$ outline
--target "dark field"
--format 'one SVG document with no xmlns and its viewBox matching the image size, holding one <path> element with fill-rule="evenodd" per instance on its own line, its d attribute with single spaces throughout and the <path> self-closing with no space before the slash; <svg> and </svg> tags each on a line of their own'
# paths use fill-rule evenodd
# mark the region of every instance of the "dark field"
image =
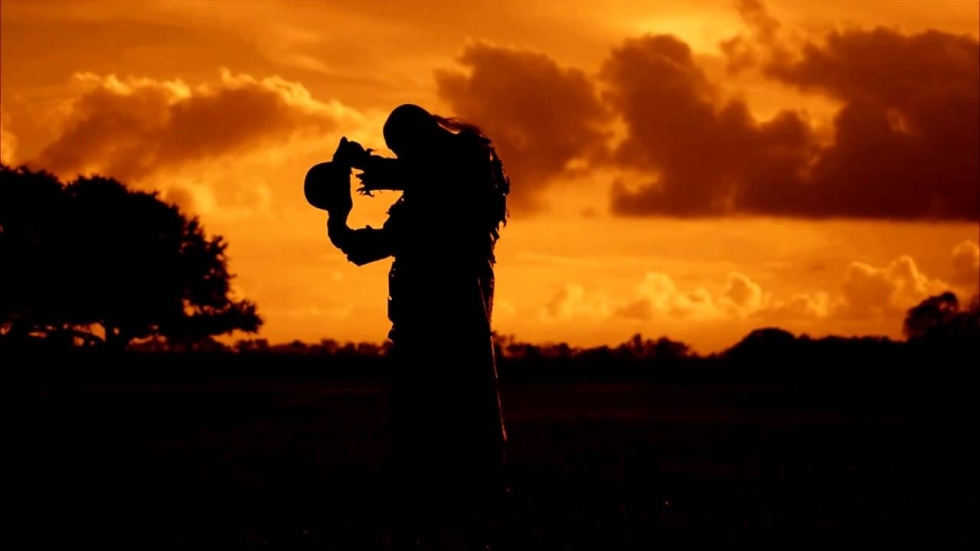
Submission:
<svg viewBox="0 0 980 551">
<path fill-rule="evenodd" d="M 941 547 L 964 540 L 974 522 L 972 429 L 966 420 L 969 389 L 953 380 L 925 385 L 912 376 L 843 381 L 783 380 L 765 384 L 705 373 L 694 375 L 591 381 L 551 376 L 503 377 L 503 399 L 510 437 L 509 549 L 646 549 L 768 543 L 785 548 L 928 542 Z M 81 366 L 42 376 L 27 384 L 27 403 L 14 417 L 19 431 L 25 431 L 26 476 L 16 476 L 28 495 L 21 508 L 37 548 L 48 538 L 96 548 L 119 543 L 131 549 L 160 548 L 381 549 L 380 504 L 386 501 L 383 464 L 388 439 L 383 431 L 386 390 L 381 377 L 356 379 L 348 372 L 291 368 L 285 358 L 269 358 L 261 370 L 191 366 L 195 358 L 173 359 L 173 368 L 135 366 L 85 375 Z"/>
</svg>

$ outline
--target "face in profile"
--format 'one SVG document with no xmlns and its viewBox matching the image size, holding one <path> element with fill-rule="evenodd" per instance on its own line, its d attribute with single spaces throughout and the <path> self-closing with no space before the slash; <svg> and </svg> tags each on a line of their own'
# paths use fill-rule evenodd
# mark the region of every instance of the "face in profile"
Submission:
<svg viewBox="0 0 980 551">
<path fill-rule="evenodd" d="M 399 159 L 419 159 L 435 151 L 438 147 L 443 131 L 431 114 L 421 107 L 411 104 L 405 104 L 394 109 L 387 119 L 383 129 L 386 145 Z"/>
</svg>

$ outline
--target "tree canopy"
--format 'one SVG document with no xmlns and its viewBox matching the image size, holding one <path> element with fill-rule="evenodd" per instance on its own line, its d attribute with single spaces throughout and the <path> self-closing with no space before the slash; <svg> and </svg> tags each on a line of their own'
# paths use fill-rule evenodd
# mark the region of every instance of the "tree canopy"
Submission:
<svg viewBox="0 0 980 551">
<path fill-rule="evenodd" d="M 980 297 L 974 295 L 964 309 L 955 294 L 948 291 L 941 294 L 927 298 L 908 310 L 903 326 L 903 331 L 907 339 L 914 341 L 953 342 L 972 342 L 975 346 L 980 340 Z"/>
<path fill-rule="evenodd" d="M 0 273 L 0 331 L 10 338 L 39 333 L 50 336 L 63 335 L 122 349 L 135 339 L 157 337 L 174 344 L 191 344 L 233 331 L 256 332 L 262 323 L 251 300 L 236 300 L 231 293 L 232 274 L 227 270 L 226 241 L 220 236 L 208 237 L 198 218 L 185 216 L 177 206 L 162 201 L 157 193 L 134 190 L 113 179 L 99 176 L 80 177 L 66 184 L 48 172 L 0 165 L 0 258 L 4 260 Z"/>
</svg>

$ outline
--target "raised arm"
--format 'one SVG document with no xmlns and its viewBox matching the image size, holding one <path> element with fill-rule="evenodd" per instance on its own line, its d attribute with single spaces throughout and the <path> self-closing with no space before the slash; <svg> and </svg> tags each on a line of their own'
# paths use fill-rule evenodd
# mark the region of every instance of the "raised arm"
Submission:
<svg viewBox="0 0 980 551">
<path fill-rule="evenodd" d="M 359 266 L 391 256 L 393 251 L 390 234 L 387 228 L 376 229 L 369 227 L 354 230 L 348 226 L 348 217 L 353 205 L 350 190 L 351 166 L 362 166 L 370 155 L 358 144 L 343 137 L 330 163 L 322 163 L 313 167 L 308 173 L 305 187 L 308 200 L 315 206 L 328 212 L 327 231 L 330 241 L 347 256 L 348 260 Z"/>
<path fill-rule="evenodd" d="M 377 229 L 369 227 L 354 229 L 348 227 L 347 216 L 338 213 L 328 217 L 327 231 L 330 241 L 345 254 L 348 260 L 356 265 L 360 266 L 386 258 L 393 254 L 393 245 L 390 232 L 384 227 Z"/>
</svg>

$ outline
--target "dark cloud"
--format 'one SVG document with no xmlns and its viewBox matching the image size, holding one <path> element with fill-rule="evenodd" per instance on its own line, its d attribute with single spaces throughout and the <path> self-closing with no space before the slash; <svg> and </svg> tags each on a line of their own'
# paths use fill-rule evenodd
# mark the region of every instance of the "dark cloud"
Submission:
<svg viewBox="0 0 980 551">
<path fill-rule="evenodd" d="M 778 20 L 771 16 L 766 9 L 761 0 L 734 0 L 735 7 L 739 14 L 752 31 L 755 41 L 765 44 L 772 44 L 777 38 L 777 34 L 781 26 Z"/>
<path fill-rule="evenodd" d="M 818 156 L 809 181 L 822 192 L 814 196 L 809 210 L 836 215 L 906 219 L 937 218 L 952 220 L 980 220 L 980 44 L 975 38 L 930 31 L 909 36 L 884 27 L 870 30 L 830 31 L 822 44 L 806 43 L 796 60 L 776 59 L 766 67 L 770 76 L 805 90 L 828 94 L 846 103 L 835 119 L 836 143 Z"/>
<path fill-rule="evenodd" d="M 750 32 L 748 36 L 740 34 L 722 41 L 719 45 L 726 57 L 728 72 L 737 73 L 750 67 L 756 66 L 763 57 L 762 49 L 770 57 L 786 55 L 787 53 L 780 42 L 781 23 L 768 13 L 761 0 L 735 0 L 734 5 L 741 18 L 748 28 Z"/>
<path fill-rule="evenodd" d="M 597 76 L 602 88 L 597 98 L 591 79 L 578 70 L 563 68 L 543 54 L 476 43 L 468 46 L 459 60 L 470 72 L 438 71 L 436 77 L 439 91 L 456 115 L 482 125 L 496 141 L 515 181 L 514 207 L 529 210 L 541 206 L 548 184 L 569 175 L 568 162 L 587 157 L 591 168 L 602 166 L 631 170 L 645 179 L 615 182 L 612 191 L 612 213 L 627 216 L 718 216 L 739 214 L 818 218 L 973 220 L 980 218 L 980 107 L 978 44 L 975 38 L 935 32 L 907 35 L 887 29 L 832 31 L 821 40 L 792 48 L 780 37 L 781 27 L 758 0 L 742 0 L 736 5 L 750 32 L 725 43 L 733 67 L 758 65 L 766 77 L 808 92 L 833 96 L 844 105 L 833 120 L 833 143 L 819 143 L 809 120 L 800 112 L 785 109 L 769 120 L 756 119 L 743 100 L 726 98 L 721 87 L 700 68 L 687 44 L 667 34 L 629 39 L 613 50 Z M 607 150 L 608 134 L 602 130 L 611 113 L 619 116 L 627 129 L 626 139 L 613 151 Z"/>
<path fill-rule="evenodd" d="M 661 35 L 628 40 L 614 51 L 599 75 L 608 86 L 603 97 L 623 117 L 629 134 L 611 158 L 617 165 L 649 172 L 653 181 L 631 192 L 625 184 L 617 183 L 613 190 L 613 212 L 624 215 L 664 215 L 687 216 L 717 215 L 741 212 L 774 212 L 792 200 L 792 187 L 815 147 L 810 126 L 794 112 L 783 111 L 770 121 L 761 122 L 754 119 L 745 103 L 739 99 L 722 103 L 721 92 L 696 65 L 689 46 L 674 37 Z"/>
<path fill-rule="evenodd" d="M 622 215 L 716 216 L 736 213 L 816 218 L 980 220 L 980 76 L 977 39 L 932 31 L 911 36 L 887 29 L 832 31 L 822 43 L 808 43 L 791 59 L 782 47 L 766 61 L 766 75 L 808 91 L 831 95 L 845 104 L 834 119 L 835 143 L 818 146 L 808 123 L 796 112 L 783 111 L 770 121 L 755 120 L 743 101 L 722 99 L 720 89 L 697 67 L 686 44 L 671 36 L 651 36 L 628 40 L 613 52 L 600 74 L 607 86 L 604 97 L 626 122 L 630 135 L 612 158 L 621 166 L 648 171 L 651 181 L 641 186 L 618 183 L 613 187 L 612 212 Z"/>
<path fill-rule="evenodd" d="M 69 106 L 62 129 L 57 138 L 42 150 L 35 162 L 46 169 L 67 177 L 84 172 L 97 171 L 125 181 L 136 181 L 161 171 L 193 162 L 209 160 L 266 144 L 279 142 L 298 132 L 325 132 L 335 127 L 337 108 L 313 100 L 301 86 L 274 77 L 260 80 L 224 72 L 218 85 L 192 88 L 181 83 L 146 79 L 120 80 L 113 76 L 75 75 L 80 90 Z"/>
<path fill-rule="evenodd" d="M 724 44 L 733 68 L 757 66 L 767 78 L 809 93 L 832 97 L 843 105 L 833 120 L 833 143 L 820 143 L 808 119 L 800 112 L 785 109 L 769 120 L 756 119 L 744 101 L 725 97 L 721 86 L 707 78 L 684 41 L 665 35 L 630 38 L 612 51 L 597 76 L 563 66 L 543 53 L 476 42 L 467 45 L 458 60 L 462 69 L 436 71 L 434 81 L 451 114 L 477 124 L 493 138 L 513 180 L 511 210 L 530 213 L 543 206 L 551 186 L 585 168 L 611 168 L 638 175 L 612 186 L 611 211 L 622 216 L 697 216 L 758 215 L 817 218 L 980 220 L 980 46 L 976 38 L 932 31 L 912 35 L 885 28 L 833 30 L 818 40 L 792 46 L 781 36 L 782 28 L 758 0 L 741 0 L 735 4 L 749 31 Z M 75 83 L 80 86 L 56 138 L 31 162 L 65 177 L 95 170 L 131 182 L 189 163 L 222 161 L 281 142 L 301 132 L 316 136 L 340 128 L 344 107 L 313 100 L 303 86 L 274 77 L 259 79 L 225 73 L 216 85 L 195 87 L 159 80 L 80 75 Z M 609 145 L 612 117 L 620 117 L 627 135 L 613 150 Z M 187 191 L 175 194 L 175 201 L 188 202 Z M 9 157 L 7 131 L 3 156 Z"/>
<path fill-rule="evenodd" d="M 456 71 L 442 70 L 435 72 L 439 93 L 449 104 L 453 115 L 478 125 L 494 140 L 512 180 L 511 210 L 530 211 L 542 207 L 542 192 L 555 180 L 570 173 L 568 165 L 571 160 L 594 156 L 604 148 L 609 134 L 601 129 L 610 117 L 597 98 L 592 80 L 581 70 L 563 68 L 545 54 L 476 42 L 468 44 L 458 61 L 470 70 L 467 74 Z"/>
</svg>

